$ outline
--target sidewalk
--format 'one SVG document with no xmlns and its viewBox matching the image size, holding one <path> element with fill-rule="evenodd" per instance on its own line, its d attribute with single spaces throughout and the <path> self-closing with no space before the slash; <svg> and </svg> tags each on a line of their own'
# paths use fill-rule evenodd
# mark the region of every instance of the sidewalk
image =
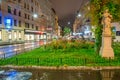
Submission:
<svg viewBox="0 0 120 80">
<path fill-rule="evenodd" d="M 22 42 L 19 41 L 17 42 L 0 42 L 0 46 L 12 45 L 17 44 L 22 44 L 26 42 L 20 41 Z"/>
<path fill-rule="evenodd" d="M 51 70 L 109 70 L 112 69 L 110 70 L 115 69 L 120 69 L 120 66 L 58 66 L 60 67 L 54 66 L 17 66 L 11 65 L 8 65 L 4 66 L 0 66 L 0 68 L 8 68 L 21 69 L 38 69 Z"/>
</svg>

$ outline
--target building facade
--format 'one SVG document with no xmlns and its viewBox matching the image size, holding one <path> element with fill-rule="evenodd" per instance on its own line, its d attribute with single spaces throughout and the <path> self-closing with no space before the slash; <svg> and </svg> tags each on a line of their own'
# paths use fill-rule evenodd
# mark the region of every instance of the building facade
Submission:
<svg viewBox="0 0 120 80">
<path fill-rule="evenodd" d="M 44 22 L 40 25 L 44 26 L 44 28 L 47 33 L 47 39 L 50 40 L 51 40 L 53 35 L 54 35 L 54 29 L 55 31 L 54 27 L 55 29 L 55 17 L 56 13 L 54 9 L 53 10 L 51 2 L 48 0 L 40 0 L 41 10 L 41 12 L 44 18 Z"/>
<path fill-rule="evenodd" d="M 111 24 L 112 26 L 112 30 L 114 38 L 115 43 L 116 42 L 120 42 L 120 22 L 115 22 Z"/>
<path fill-rule="evenodd" d="M 42 4 L 41 0 L 1 0 L 0 5 L 0 42 L 17 42 L 34 41 L 39 41 L 41 39 L 46 39 L 46 35 L 47 33 L 46 29 L 49 23 L 48 22 L 48 18 L 51 17 L 49 14 L 45 14 L 42 9 Z M 50 11 L 46 9 L 49 7 L 45 7 L 46 11 L 50 12 Z M 48 6 L 47 4 L 46 6 Z"/>
</svg>

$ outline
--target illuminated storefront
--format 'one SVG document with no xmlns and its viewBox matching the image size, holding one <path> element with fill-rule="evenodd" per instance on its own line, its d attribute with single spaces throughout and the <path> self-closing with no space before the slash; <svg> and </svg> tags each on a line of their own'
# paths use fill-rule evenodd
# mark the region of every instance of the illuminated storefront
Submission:
<svg viewBox="0 0 120 80">
<path fill-rule="evenodd" d="M 46 39 L 46 33 L 39 31 L 27 30 L 25 30 L 25 41 L 38 41 L 42 39 Z"/>
<path fill-rule="evenodd" d="M 2 39 L 2 31 L 0 29 L 0 42 Z"/>
<path fill-rule="evenodd" d="M 44 15 L 44 13 L 41 17 L 41 13 L 39 11 L 43 12 L 40 10 L 42 10 L 40 6 L 41 3 L 37 5 L 37 7 L 32 3 L 34 2 L 37 3 L 35 2 L 39 3 L 39 1 L 37 0 L 32 0 L 34 1 L 29 3 L 27 2 L 30 0 L 24 0 L 20 3 L 16 1 L 20 1 L 18 0 L 2 0 L 2 3 L 0 9 L 0 43 L 17 43 L 21 42 L 24 43 L 26 41 L 35 41 L 46 40 L 47 38 L 47 36 L 46 36 L 48 32 L 47 32 L 46 28 L 50 23 L 48 21 L 48 17 L 51 17 L 50 21 L 52 18 L 52 16 L 50 15 Z M 21 7 L 23 7 L 22 3 L 26 3 L 26 5 L 31 5 L 23 8 Z M 33 16 L 34 10 L 37 16 L 38 14 L 38 17 Z M 30 9 L 32 5 L 32 10 L 27 10 L 29 7 Z M 46 13 L 51 12 L 51 8 L 50 7 L 50 11 L 46 11 Z M 46 8 L 47 10 L 47 5 Z M 35 10 L 38 9 L 37 11 Z M 17 3 L 19 4 L 16 4 Z M 54 18 L 53 19 L 54 21 Z"/>
</svg>

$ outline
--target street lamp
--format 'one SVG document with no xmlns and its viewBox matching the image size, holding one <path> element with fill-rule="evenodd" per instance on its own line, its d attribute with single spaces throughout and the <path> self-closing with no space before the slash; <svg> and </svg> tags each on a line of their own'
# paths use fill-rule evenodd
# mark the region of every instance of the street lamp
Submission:
<svg viewBox="0 0 120 80">
<path fill-rule="evenodd" d="M 70 22 L 68 22 L 68 25 L 70 25 Z"/>
<path fill-rule="evenodd" d="M 38 18 L 38 14 L 33 14 L 34 19 L 35 18 Z"/>
<path fill-rule="evenodd" d="M 80 13 L 76 16 L 79 18 L 82 16 Z"/>
</svg>

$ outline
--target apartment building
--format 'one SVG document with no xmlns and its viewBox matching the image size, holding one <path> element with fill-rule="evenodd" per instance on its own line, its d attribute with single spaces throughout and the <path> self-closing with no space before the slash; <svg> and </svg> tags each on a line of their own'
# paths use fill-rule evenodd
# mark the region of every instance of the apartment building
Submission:
<svg viewBox="0 0 120 80">
<path fill-rule="evenodd" d="M 47 31 L 46 33 L 46 28 L 49 24 L 48 25 L 47 18 L 48 20 L 49 15 L 44 13 L 41 9 L 42 9 L 41 6 L 42 8 L 41 2 L 42 4 L 41 0 L 1 0 L 0 5 L 0 42 L 17 42 L 34 41 L 39 41 L 41 39 L 46 39 L 45 35 L 46 35 Z M 47 12 L 48 7 L 45 7 L 45 11 L 46 9 L 47 13 L 50 13 L 49 10 Z M 46 6 L 48 5 L 44 4 L 42 5 L 46 5 Z M 48 17 L 46 17 L 47 15 Z"/>
<path fill-rule="evenodd" d="M 44 31 L 45 29 L 47 33 L 47 38 L 48 40 L 51 39 L 54 34 L 55 28 L 54 30 L 55 26 L 55 15 L 56 15 L 55 11 L 52 7 L 52 5 L 50 1 L 48 0 L 39 0 L 40 2 L 41 9 L 41 13 L 42 13 L 44 18 L 44 22 L 40 24 L 44 27 Z"/>
<path fill-rule="evenodd" d="M 111 24 L 112 26 L 112 30 L 114 38 L 115 43 L 116 42 L 120 42 L 120 22 L 115 22 Z"/>
</svg>

